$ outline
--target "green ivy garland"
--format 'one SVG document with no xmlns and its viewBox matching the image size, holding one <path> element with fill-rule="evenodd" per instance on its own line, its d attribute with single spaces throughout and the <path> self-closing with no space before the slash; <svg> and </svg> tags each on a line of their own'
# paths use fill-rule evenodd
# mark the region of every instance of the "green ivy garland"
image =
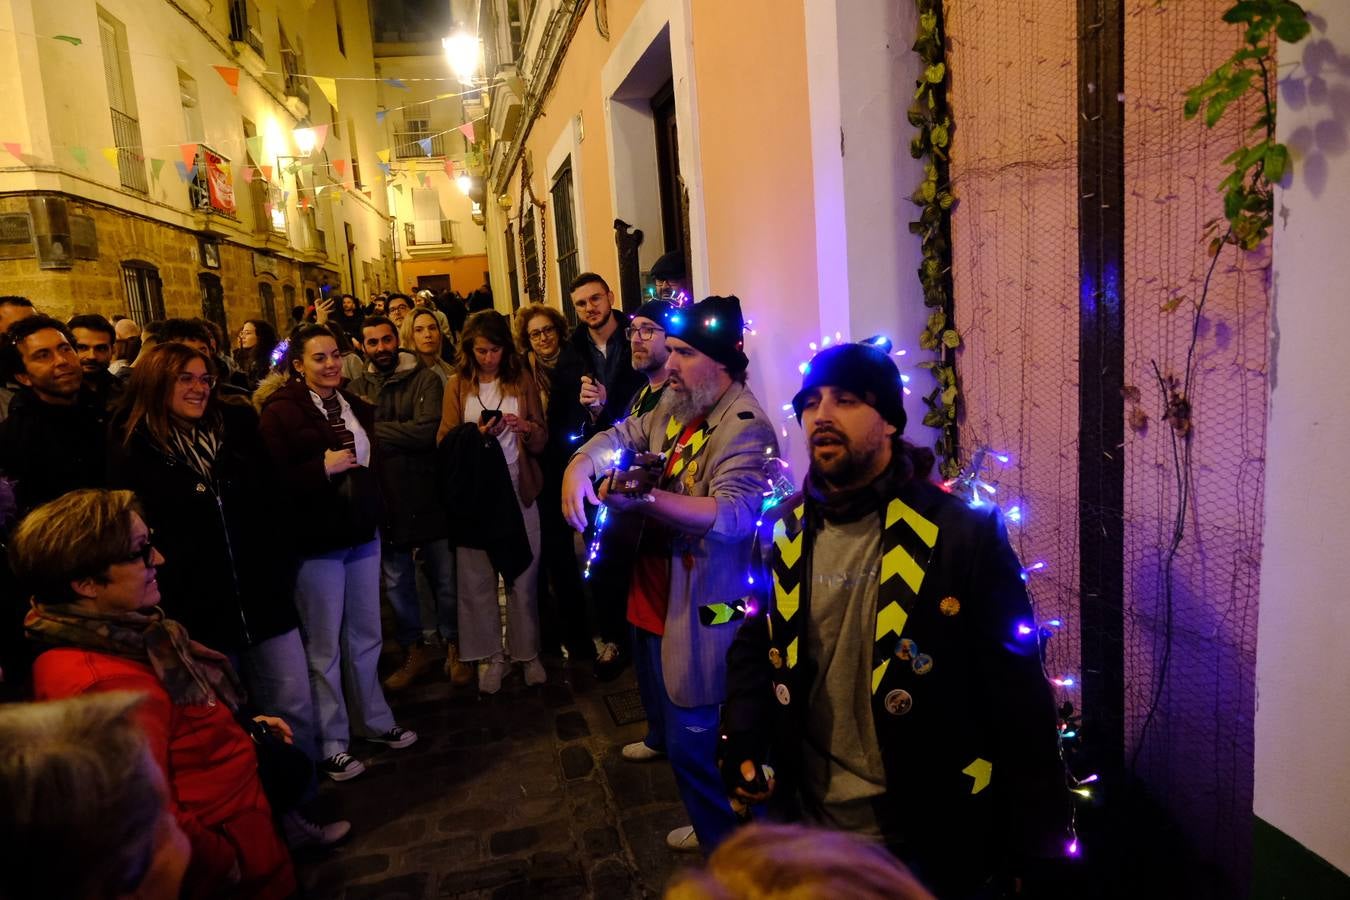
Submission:
<svg viewBox="0 0 1350 900">
<path fill-rule="evenodd" d="M 910 232 L 921 237 L 922 263 L 918 271 L 925 305 L 931 310 L 918 344 L 922 349 L 936 351 L 936 359 L 920 361 L 917 366 L 932 371 L 937 385 L 922 399 L 927 408 L 922 424 L 940 429 L 941 435 L 935 447 L 944 477 L 955 478 L 960 472 L 957 422 L 959 393 L 955 368 L 955 353 L 962 341 L 952 315 L 950 212 L 956 200 L 950 191 L 948 151 L 951 139 L 952 121 L 947 100 L 948 83 L 941 0 L 914 0 L 919 14 L 917 36 L 912 49 L 919 55 L 924 67 L 907 115 L 909 123 L 919 130 L 910 143 L 912 157 L 924 160 L 924 178 L 910 198 L 921 210 L 918 221 L 909 223 Z"/>
</svg>

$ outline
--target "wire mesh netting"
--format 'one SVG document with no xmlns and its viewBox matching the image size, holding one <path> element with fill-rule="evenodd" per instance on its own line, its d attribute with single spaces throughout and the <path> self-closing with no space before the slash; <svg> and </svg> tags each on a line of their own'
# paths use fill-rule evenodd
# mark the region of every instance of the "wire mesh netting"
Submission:
<svg viewBox="0 0 1350 900">
<path fill-rule="evenodd" d="M 1228 0 L 1127 0 L 1125 7 L 1125 365 L 1124 521 L 1124 753 L 1151 794 L 1176 820 L 1199 858 L 1216 866 L 1230 885 L 1248 883 L 1252 775 L 1255 649 L 1267 387 L 1267 260 L 1224 248 L 1197 331 L 1190 466 L 1181 466 L 1191 502 L 1172 567 L 1170 617 L 1164 564 L 1174 533 L 1179 481 L 1158 375 L 1183 377 L 1195 308 L 1208 265 L 1205 224 L 1220 213 L 1221 163 L 1259 112 L 1252 102 L 1210 130 L 1182 116 L 1184 91 L 1236 49 L 1241 33 L 1220 21 Z M 1003 506 L 1022 505 L 1023 520 L 1012 535 L 1024 563 L 1046 562 L 1030 583 L 1040 619 L 1061 616 L 1068 626 L 1047 647 L 1051 673 L 1076 674 L 1081 661 L 1077 627 L 1079 579 L 1078 200 L 1077 3 L 1067 0 L 1010 0 L 996 4 L 949 4 L 947 22 L 955 131 L 951 172 L 959 204 L 953 216 L 955 311 L 965 341 L 958 362 L 965 406 L 961 438 L 967 454 L 984 444 L 1011 453 L 1009 466 L 995 471 Z"/>
</svg>

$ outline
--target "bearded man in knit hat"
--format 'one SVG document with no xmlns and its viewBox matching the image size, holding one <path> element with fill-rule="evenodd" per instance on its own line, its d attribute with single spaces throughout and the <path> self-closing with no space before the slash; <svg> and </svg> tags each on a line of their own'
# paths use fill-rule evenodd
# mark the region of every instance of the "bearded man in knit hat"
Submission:
<svg viewBox="0 0 1350 900">
<path fill-rule="evenodd" d="M 729 654 L 721 758 L 726 790 L 743 802 L 769 801 L 771 815 L 864 834 L 885 843 L 942 897 L 998 897 L 1006 882 L 1027 875 L 1034 861 L 1064 855 L 1070 834 L 1070 806 L 1056 738 L 1057 719 L 1052 694 L 1041 667 L 1039 639 L 1018 561 L 996 508 L 973 507 L 929 481 L 934 455 L 904 442 L 903 384 L 883 338 L 824 349 L 811 361 L 792 404 L 809 444 L 810 466 L 802 491 L 765 514 L 757 542 L 756 601 Z"/>
<path fill-rule="evenodd" d="M 625 759 L 669 758 L 692 826 L 672 830 L 666 841 L 674 849 L 711 851 L 737 824 L 716 766 L 719 708 L 725 696 L 726 654 L 744 609 L 753 538 L 765 490 L 764 459 L 778 454 L 774 428 L 745 382 L 748 361 L 743 349 L 744 325 L 738 298 L 714 296 L 690 307 L 670 309 L 663 314 L 669 378 L 655 408 L 627 418 L 589 440 L 572 459 L 563 478 L 563 513 L 578 531 L 586 527 L 585 505 L 603 502 L 613 510 L 639 515 L 642 528 L 628 595 L 628 620 L 633 626 L 633 658 L 650 730 L 644 742 L 624 748 Z M 616 453 L 665 454 L 647 467 L 616 471 L 595 491 L 591 480 L 613 470 Z"/>
</svg>

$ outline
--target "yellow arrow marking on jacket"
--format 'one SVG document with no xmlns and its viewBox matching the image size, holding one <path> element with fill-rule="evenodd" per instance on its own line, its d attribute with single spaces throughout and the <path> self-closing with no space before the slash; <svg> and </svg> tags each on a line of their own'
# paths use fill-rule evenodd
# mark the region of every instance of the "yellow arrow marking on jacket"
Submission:
<svg viewBox="0 0 1350 900">
<path fill-rule="evenodd" d="M 665 437 L 668 442 L 674 439 L 680 433 L 681 427 L 676 418 L 672 416 L 668 421 L 665 432 Z"/>
<path fill-rule="evenodd" d="M 876 623 L 876 639 L 879 640 L 885 637 L 890 633 L 894 633 L 898 637 L 902 632 L 907 619 L 907 613 L 898 603 L 893 602 L 878 612 Z"/>
<path fill-rule="evenodd" d="M 783 563 L 790 569 L 796 566 L 801 554 L 802 546 L 802 532 L 791 538 L 787 537 L 785 524 L 781 520 L 774 525 L 774 543 L 778 550 Z"/>
<path fill-rule="evenodd" d="M 686 445 L 688 453 L 680 453 L 671 470 L 671 477 L 676 477 L 684 470 L 690 460 L 695 458 L 707 440 L 707 431 L 699 428 L 690 438 Z"/>
<path fill-rule="evenodd" d="M 791 591 L 785 591 L 775 578 L 774 584 L 775 592 L 775 600 L 778 611 L 784 620 L 791 620 L 797 611 L 800 603 L 800 585 L 795 586 Z"/>
<path fill-rule="evenodd" d="M 875 695 L 884 677 L 890 662 L 889 657 L 879 665 L 874 671 L 872 675 L 872 691 Z"/>
<path fill-rule="evenodd" d="M 899 499 L 892 499 L 887 508 L 886 522 L 885 527 L 888 529 L 900 520 L 904 520 L 922 541 L 930 548 L 934 546 L 938 535 L 938 529 L 936 525 L 925 518 Z"/>
<path fill-rule="evenodd" d="M 787 647 L 787 658 L 786 665 L 790 668 L 795 667 L 798 656 L 798 638 L 794 637 Z"/>
<path fill-rule="evenodd" d="M 893 577 L 899 574 L 914 593 L 918 593 L 924 577 L 924 571 L 903 547 L 895 546 L 883 556 L 880 581 L 883 585 Z"/>
<path fill-rule="evenodd" d="M 973 779 L 971 794 L 978 794 L 990 784 L 992 770 L 992 763 L 982 758 L 978 758 L 961 771 Z"/>
</svg>

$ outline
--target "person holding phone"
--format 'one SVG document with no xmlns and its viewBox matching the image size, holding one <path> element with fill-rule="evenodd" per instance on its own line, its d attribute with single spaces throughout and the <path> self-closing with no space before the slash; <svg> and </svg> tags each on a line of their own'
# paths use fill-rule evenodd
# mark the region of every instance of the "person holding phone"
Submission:
<svg viewBox="0 0 1350 900">
<path fill-rule="evenodd" d="M 486 310 L 470 315 L 465 325 L 456 372 L 446 386 L 437 443 L 464 422 L 477 422 L 480 434 L 499 442 L 510 476 L 514 496 L 500 498 L 499 502 L 519 505 L 532 558 L 527 568 L 511 582 L 507 605 L 506 648 L 502 643 L 497 597 L 497 573 L 486 550 L 460 546 L 456 548 L 461 660 L 479 662 L 479 691 L 490 694 L 496 693 L 508 668 L 507 658 L 525 664 L 524 679 L 529 686 L 543 683 L 547 677 L 539 655 L 539 625 L 537 588 L 540 548 L 539 495 L 544 481 L 540 460 L 549 436 L 536 384 L 514 344 L 508 319 L 496 311 Z"/>
<path fill-rule="evenodd" d="M 283 487 L 284 507 L 296 517 L 294 545 L 301 558 L 294 589 L 315 701 L 322 771 L 338 782 L 362 774 L 365 764 L 350 754 L 349 706 L 359 732 L 368 740 L 399 749 L 416 742 L 417 733 L 396 725 L 376 673 L 382 641 L 379 607 L 380 551 L 378 528 L 380 505 L 379 487 L 372 469 L 374 407 L 342 389 L 342 361 L 333 332 L 323 325 L 301 325 L 292 332 L 283 368 L 292 376 L 286 384 L 262 400 L 261 434 Z"/>
</svg>

